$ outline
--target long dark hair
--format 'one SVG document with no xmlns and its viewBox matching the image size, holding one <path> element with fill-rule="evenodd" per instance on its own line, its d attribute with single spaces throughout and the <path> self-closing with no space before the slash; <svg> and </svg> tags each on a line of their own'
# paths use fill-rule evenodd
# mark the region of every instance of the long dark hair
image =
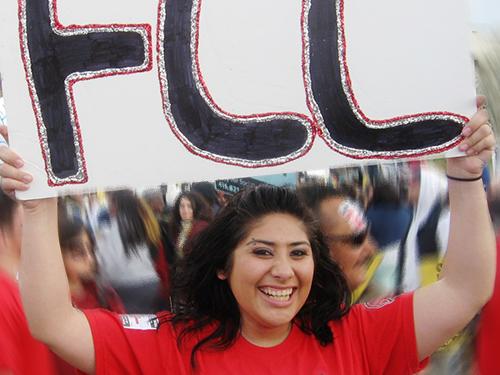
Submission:
<svg viewBox="0 0 500 375">
<path fill-rule="evenodd" d="M 127 256 L 137 253 L 137 247 L 146 244 L 150 249 L 154 249 L 158 247 L 160 242 L 160 232 L 159 225 L 150 208 L 130 190 L 117 190 L 109 193 L 110 200 L 114 207 L 120 235 Z"/>
<path fill-rule="evenodd" d="M 196 367 L 195 355 L 197 351 L 204 347 L 222 350 L 230 346 L 238 336 L 241 324 L 239 307 L 227 281 L 220 280 L 216 273 L 221 270 L 229 271 L 231 267 L 232 253 L 237 246 L 247 235 L 253 223 L 269 214 L 278 213 L 285 213 L 297 218 L 304 223 L 311 246 L 315 266 L 311 291 L 304 305 L 295 317 L 295 322 L 303 332 L 314 335 L 323 346 L 333 342 L 333 335 L 328 325 L 329 321 L 340 318 L 348 312 L 350 304 L 350 294 L 344 276 L 338 265 L 331 260 L 327 247 L 323 242 L 316 223 L 307 209 L 302 204 L 295 193 L 287 189 L 267 186 L 261 186 L 237 193 L 226 207 L 222 209 L 209 226 L 193 243 L 192 250 L 182 261 L 174 283 L 174 293 L 179 299 L 176 315 L 164 319 L 173 321 L 174 326 L 181 326 L 178 342 L 181 346 L 184 339 L 199 332 L 208 326 L 213 327 L 207 335 L 201 338 L 194 346 L 191 353 L 191 366 Z"/>
<path fill-rule="evenodd" d="M 171 212 L 171 216 L 169 221 L 170 229 L 170 234 L 172 238 L 176 238 L 180 231 L 182 219 L 180 215 L 180 204 L 182 198 L 187 199 L 191 204 L 193 212 L 193 220 L 204 220 L 208 222 L 212 219 L 210 208 L 206 200 L 199 194 L 195 192 L 190 191 L 186 191 L 179 194 L 175 201 L 174 206 Z"/>
</svg>

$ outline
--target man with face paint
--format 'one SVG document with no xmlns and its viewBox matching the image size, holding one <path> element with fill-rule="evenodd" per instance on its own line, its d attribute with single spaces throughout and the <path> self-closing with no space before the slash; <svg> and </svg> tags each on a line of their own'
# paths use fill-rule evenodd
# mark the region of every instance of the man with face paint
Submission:
<svg viewBox="0 0 500 375">
<path fill-rule="evenodd" d="M 376 250 L 376 245 L 369 235 L 369 226 L 361 206 L 352 199 L 348 191 L 337 189 L 330 185 L 315 183 L 302 185 L 297 192 L 305 204 L 312 210 L 319 222 L 321 231 L 328 246 L 332 257 L 340 266 L 344 273 L 351 291 L 355 291 L 366 283 L 369 267 L 373 260 Z"/>
</svg>

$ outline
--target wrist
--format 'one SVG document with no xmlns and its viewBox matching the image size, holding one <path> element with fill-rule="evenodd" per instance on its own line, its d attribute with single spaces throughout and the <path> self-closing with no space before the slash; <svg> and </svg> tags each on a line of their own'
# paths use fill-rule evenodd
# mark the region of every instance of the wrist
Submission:
<svg viewBox="0 0 500 375">
<path fill-rule="evenodd" d="M 446 175 L 446 176 L 448 179 L 449 180 L 463 182 L 472 182 L 482 180 L 482 174 L 474 177 L 459 177 L 447 174 Z"/>
<path fill-rule="evenodd" d="M 460 179 L 472 179 L 477 178 L 482 176 L 482 168 L 474 168 L 471 170 L 465 169 L 459 166 L 455 166 L 453 162 L 449 161 L 448 160 L 446 171 L 446 175 Z"/>
</svg>

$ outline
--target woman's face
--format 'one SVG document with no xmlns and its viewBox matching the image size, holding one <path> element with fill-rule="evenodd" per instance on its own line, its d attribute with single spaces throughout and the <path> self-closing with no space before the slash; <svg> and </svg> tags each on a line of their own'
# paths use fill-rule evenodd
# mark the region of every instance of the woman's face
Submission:
<svg viewBox="0 0 500 375">
<path fill-rule="evenodd" d="M 193 218 L 193 209 L 190 200 L 184 197 L 180 199 L 179 206 L 179 213 L 182 220 L 192 220 Z"/>
<path fill-rule="evenodd" d="M 69 280 L 77 280 L 86 281 L 94 279 L 96 272 L 96 261 L 92 244 L 88 235 L 84 229 L 80 234 L 77 241 L 78 245 L 71 249 L 65 249 L 63 256 L 64 263 Z"/>
<path fill-rule="evenodd" d="M 267 215 L 257 221 L 252 227 L 249 233 L 238 245 L 232 254 L 232 266 L 228 276 L 221 270 L 217 276 L 221 279 L 227 279 L 231 289 L 239 305 L 242 322 L 242 334 L 248 338 L 257 336 L 260 331 L 282 329 L 288 332 L 290 324 L 307 299 L 311 288 L 314 270 L 314 261 L 311 246 L 303 223 L 292 215 L 275 213 Z"/>
</svg>

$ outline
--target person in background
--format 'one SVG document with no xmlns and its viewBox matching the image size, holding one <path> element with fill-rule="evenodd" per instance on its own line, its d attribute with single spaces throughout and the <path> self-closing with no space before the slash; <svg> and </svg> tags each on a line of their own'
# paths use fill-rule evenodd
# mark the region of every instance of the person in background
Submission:
<svg viewBox="0 0 500 375">
<path fill-rule="evenodd" d="M 170 228 L 170 237 L 176 249 L 177 258 L 182 258 L 191 241 L 205 229 L 211 219 L 211 212 L 205 200 L 199 194 L 192 192 L 182 192 L 177 198 L 174 205 L 169 222 Z"/>
<path fill-rule="evenodd" d="M 108 195 L 110 220 L 108 225 L 101 225 L 96 236 L 98 265 L 102 281 L 112 286 L 116 291 L 122 300 L 128 313 L 150 313 L 158 311 L 161 306 L 165 306 L 169 294 L 170 284 L 170 277 L 162 243 L 159 225 L 150 208 L 130 190 L 111 191 Z"/>
<path fill-rule="evenodd" d="M 165 197 L 163 195 L 161 189 L 150 189 L 143 192 L 142 197 L 149 206 L 153 212 L 155 217 L 157 218 L 159 222 L 168 222 L 168 217 L 166 207 Z"/>
<path fill-rule="evenodd" d="M 45 345 L 34 339 L 29 331 L 21 300 L 18 283 L 18 273 L 20 260 L 22 223 L 23 211 L 19 204 L 0 191 L 0 371 L 1 375 L 12 374 L 27 375 L 31 374 L 50 375 L 55 374 L 56 369 L 53 357 L 49 350 Z"/>
<path fill-rule="evenodd" d="M 376 253 L 376 246 L 369 235 L 370 228 L 360 205 L 352 199 L 350 190 L 345 188 L 335 188 L 331 185 L 317 182 L 313 182 L 299 186 L 297 190 L 300 197 L 303 201 L 313 212 L 320 225 L 320 230 L 329 249 L 332 259 L 336 261 L 344 273 L 350 290 L 359 296 L 360 292 L 359 288 L 366 285 L 373 271 L 369 270 Z"/>
<path fill-rule="evenodd" d="M 109 286 L 104 286 L 97 282 L 98 272 L 97 263 L 95 255 L 95 241 L 87 227 L 79 220 L 70 218 L 64 215 L 59 215 L 58 234 L 65 268 L 69 283 L 71 296 L 74 306 L 82 309 L 93 308 L 104 308 L 117 313 L 124 313 L 126 312 L 123 304 L 116 292 Z"/>
<path fill-rule="evenodd" d="M 373 196 L 366 212 L 367 218 L 370 223 L 371 234 L 377 243 L 382 259 L 370 283 L 370 289 L 382 295 L 394 295 L 397 289 L 398 281 L 401 277 L 404 246 L 412 219 L 412 207 L 408 200 L 408 184 L 409 170 L 406 164 L 400 163 L 371 166 L 373 172 L 371 177 L 373 188 Z"/>
<path fill-rule="evenodd" d="M 176 256 L 175 247 L 170 236 L 168 221 L 169 217 L 164 196 L 162 190 L 158 189 L 152 189 L 144 192 L 143 197 L 144 201 L 148 204 L 158 222 L 160 228 L 161 238 L 167 263 L 169 267 L 169 272 L 171 275 L 173 271 L 172 267 L 175 263 L 177 255 Z"/>
<path fill-rule="evenodd" d="M 191 185 L 190 191 L 197 193 L 203 197 L 211 210 L 211 216 L 215 216 L 220 209 L 223 205 L 221 202 L 220 196 L 214 186 L 214 184 L 207 181 L 200 182 L 196 182 Z"/>
</svg>

